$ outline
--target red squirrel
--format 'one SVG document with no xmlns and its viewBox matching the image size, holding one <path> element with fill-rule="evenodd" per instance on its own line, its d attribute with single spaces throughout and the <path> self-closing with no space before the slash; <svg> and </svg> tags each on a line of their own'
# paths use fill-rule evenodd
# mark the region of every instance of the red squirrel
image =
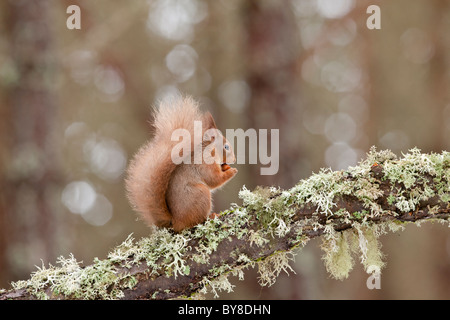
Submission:
<svg viewBox="0 0 450 320">
<path fill-rule="evenodd" d="M 130 203 L 147 225 L 155 225 L 159 227 L 170 228 L 177 232 L 204 222 L 209 217 L 214 218 L 216 214 L 212 213 L 211 191 L 223 185 L 237 174 L 238 170 L 229 166 L 236 160 L 231 146 L 224 136 L 218 131 L 212 115 L 208 112 L 204 113 L 200 112 L 198 103 L 189 97 L 180 97 L 168 102 L 161 102 L 154 114 L 154 122 L 155 134 L 152 140 L 143 145 L 132 160 L 127 171 L 126 186 L 127 193 Z M 201 123 L 202 137 L 200 144 L 193 138 L 181 143 L 190 153 L 183 154 L 185 149 L 181 150 L 179 154 L 173 151 L 176 146 L 180 147 L 179 141 L 174 141 L 173 134 L 177 129 L 182 129 L 194 137 L 195 122 Z M 207 147 L 214 161 L 199 160 L 194 156 L 195 150 L 205 152 Z M 174 154 L 185 161 L 177 164 L 174 160 Z M 216 134 L 212 134 L 210 129 L 214 129 Z"/>
</svg>

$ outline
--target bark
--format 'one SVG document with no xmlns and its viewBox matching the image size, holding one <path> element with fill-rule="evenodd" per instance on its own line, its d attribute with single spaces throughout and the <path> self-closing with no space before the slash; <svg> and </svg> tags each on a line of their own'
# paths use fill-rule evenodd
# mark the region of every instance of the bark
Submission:
<svg viewBox="0 0 450 320">
<path fill-rule="evenodd" d="M 168 230 L 156 230 L 153 235 L 135 243 L 130 238 L 111 252 L 106 260 L 96 260 L 93 265 L 79 268 L 67 268 L 68 262 L 60 262 L 61 266 L 37 271 L 29 280 L 15 284 L 14 288 L 0 293 L 0 299 L 33 299 L 37 297 L 55 299 L 164 299 L 189 297 L 207 287 L 215 291 L 232 289 L 226 277 L 231 273 L 238 273 L 249 266 L 259 266 L 261 275 L 261 284 L 271 284 L 281 270 L 288 270 L 289 253 L 304 245 L 312 238 L 322 237 L 327 241 L 338 239 L 343 232 L 353 232 L 357 235 L 369 232 L 378 236 L 381 231 L 391 231 L 406 223 L 417 223 L 429 220 L 448 223 L 450 214 L 450 153 L 424 154 L 414 148 L 400 160 L 388 151 L 377 152 L 373 149 L 361 164 L 343 171 L 324 170 L 299 183 L 289 190 L 270 188 L 259 188 L 251 192 L 243 188 L 240 194 L 244 204 L 233 206 L 219 217 L 178 234 Z M 59 284 L 59 277 L 64 277 L 64 283 L 77 284 L 78 290 L 70 290 Z M 88 270 L 92 277 L 86 281 L 83 272 Z"/>
</svg>

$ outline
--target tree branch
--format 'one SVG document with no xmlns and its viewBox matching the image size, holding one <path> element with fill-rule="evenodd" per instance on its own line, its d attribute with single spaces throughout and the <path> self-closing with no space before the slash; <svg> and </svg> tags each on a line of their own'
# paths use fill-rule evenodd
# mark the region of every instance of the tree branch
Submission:
<svg viewBox="0 0 450 320">
<path fill-rule="evenodd" d="M 90 266 L 82 266 L 72 256 L 58 259 L 59 266 L 40 267 L 28 280 L 13 283 L 12 289 L 1 292 L 0 299 L 166 299 L 191 296 L 209 289 L 216 295 L 221 290 L 231 291 L 233 286 L 227 278 L 230 273 L 243 277 L 243 268 L 258 266 L 261 285 L 271 285 L 281 271 L 290 271 L 289 262 L 292 258 L 296 248 L 304 246 L 310 239 L 321 236 L 323 240 L 324 260 L 328 270 L 335 278 L 346 278 L 353 265 L 353 256 L 357 251 L 367 272 L 379 272 L 384 265 L 379 250 L 378 235 L 388 231 L 396 231 L 409 222 L 417 223 L 428 220 L 449 223 L 450 209 L 450 153 L 444 151 L 440 154 L 424 154 L 414 148 L 400 159 L 389 151 L 378 152 L 373 148 L 362 163 L 345 171 L 323 170 L 286 191 L 275 188 L 258 188 L 251 192 L 244 187 L 240 192 L 241 206 L 234 205 L 218 217 L 178 234 L 166 229 L 155 229 L 149 237 L 136 241 L 130 236 L 120 245 L 110 252 L 106 260 L 95 259 Z"/>
</svg>

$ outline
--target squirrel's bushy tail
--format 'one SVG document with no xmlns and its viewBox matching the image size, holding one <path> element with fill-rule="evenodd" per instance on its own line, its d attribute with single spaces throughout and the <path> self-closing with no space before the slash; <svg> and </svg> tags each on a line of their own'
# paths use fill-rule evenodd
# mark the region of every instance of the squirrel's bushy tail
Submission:
<svg viewBox="0 0 450 320">
<path fill-rule="evenodd" d="M 127 173 L 127 177 L 125 181 L 128 197 L 133 207 L 139 214 L 142 219 L 149 225 L 155 225 L 159 227 L 170 227 L 172 217 L 166 202 L 166 194 L 171 176 L 177 165 L 171 160 L 171 153 L 174 146 L 180 142 L 171 140 L 173 131 L 180 128 L 187 129 L 193 138 L 194 121 L 202 121 L 202 115 L 198 108 L 198 104 L 191 98 L 187 97 L 183 97 L 160 103 L 154 114 L 154 122 L 155 134 L 153 139 L 146 144 L 139 150 L 130 163 Z"/>
</svg>

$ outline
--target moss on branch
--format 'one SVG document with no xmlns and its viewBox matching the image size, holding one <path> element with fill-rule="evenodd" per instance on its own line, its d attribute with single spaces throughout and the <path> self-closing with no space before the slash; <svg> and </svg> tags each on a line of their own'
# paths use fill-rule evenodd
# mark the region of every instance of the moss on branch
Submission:
<svg viewBox="0 0 450 320">
<path fill-rule="evenodd" d="M 228 274 L 238 275 L 243 280 L 243 269 L 250 267 L 258 267 L 261 285 L 273 285 L 280 272 L 294 272 L 289 264 L 298 248 L 302 247 L 312 238 L 322 236 L 323 261 L 327 269 L 334 278 L 345 279 L 354 265 L 354 257 L 358 257 L 368 273 L 380 272 L 385 263 L 378 238 L 383 232 L 400 230 L 405 223 L 432 220 L 448 223 L 450 214 L 450 153 L 445 151 L 440 154 L 425 154 L 414 148 L 399 158 L 389 151 L 377 151 L 373 148 L 359 165 L 343 171 L 322 170 L 288 190 L 271 187 L 261 188 L 251 191 L 243 187 L 239 194 L 243 205 L 234 204 L 218 217 L 178 234 L 166 229 L 154 229 L 150 236 L 137 241 L 130 236 L 121 244 L 112 250 L 104 260 L 95 259 L 91 265 L 83 266 L 72 257 L 57 259 L 57 266 L 40 267 L 26 280 L 13 283 L 12 289 L 0 291 L 0 299 L 167 299 L 181 297 L 188 298 L 209 290 L 217 296 L 220 291 L 232 291 L 234 285 L 228 281 Z"/>
</svg>

